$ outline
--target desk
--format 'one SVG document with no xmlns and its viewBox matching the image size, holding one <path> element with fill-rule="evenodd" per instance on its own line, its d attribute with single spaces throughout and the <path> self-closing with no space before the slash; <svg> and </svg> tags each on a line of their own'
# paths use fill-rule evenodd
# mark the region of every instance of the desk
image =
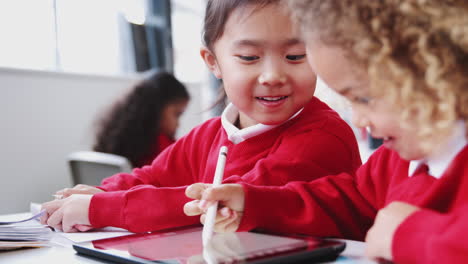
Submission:
<svg viewBox="0 0 468 264">
<path fill-rule="evenodd" d="M 90 258 L 85 256 L 79 255 L 69 246 L 53 246 L 55 247 L 31 248 L 27 248 L 8 251 L 0 251 L 0 263 L 17 264 L 44 263 L 88 264 L 111 263 L 109 262 Z M 367 259 L 363 257 L 365 246 L 363 242 L 344 240 L 347 244 L 346 249 L 336 261 L 326 263 L 353 264 L 377 264 L 377 262 Z"/>
<path fill-rule="evenodd" d="M 110 262 L 103 262 L 85 257 L 77 254 L 72 248 L 60 247 L 45 247 L 43 248 L 35 248 L 21 249 L 10 251 L 0 252 L 0 263 L 17 264 L 44 263 L 50 263 L 85 264 L 92 263 L 97 264 L 108 263 Z"/>
</svg>

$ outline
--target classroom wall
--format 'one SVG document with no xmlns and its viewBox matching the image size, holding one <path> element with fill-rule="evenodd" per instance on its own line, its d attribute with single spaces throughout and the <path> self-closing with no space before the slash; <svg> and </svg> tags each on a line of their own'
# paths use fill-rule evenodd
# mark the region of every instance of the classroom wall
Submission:
<svg viewBox="0 0 468 264">
<path fill-rule="evenodd" d="M 92 142 L 93 122 L 98 114 L 102 112 L 109 104 L 123 93 L 136 81 L 135 77 L 116 77 L 83 75 L 63 73 L 9 69 L 0 68 L 0 171 L 1 175 L 0 192 L 0 214 L 28 211 L 30 202 L 45 202 L 52 198 L 51 194 L 59 189 L 71 186 L 71 178 L 66 162 L 66 156 L 73 151 L 84 150 L 90 150 Z M 201 108 L 200 85 L 187 84 L 192 99 L 186 113 L 182 116 L 179 137 L 207 118 Z"/>
</svg>

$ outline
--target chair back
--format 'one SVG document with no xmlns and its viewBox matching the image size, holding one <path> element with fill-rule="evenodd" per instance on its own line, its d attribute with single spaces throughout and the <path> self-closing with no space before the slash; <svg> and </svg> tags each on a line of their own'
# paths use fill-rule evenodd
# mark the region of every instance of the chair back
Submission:
<svg viewBox="0 0 468 264">
<path fill-rule="evenodd" d="M 69 165 L 73 183 L 73 185 L 80 184 L 84 184 L 94 186 L 98 186 L 104 178 L 114 175 L 114 174 L 123 172 L 130 173 L 132 169 L 132 167 L 128 159 L 122 156 L 111 154 L 92 151 L 78 151 L 70 154 L 67 159 Z"/>
</svg>

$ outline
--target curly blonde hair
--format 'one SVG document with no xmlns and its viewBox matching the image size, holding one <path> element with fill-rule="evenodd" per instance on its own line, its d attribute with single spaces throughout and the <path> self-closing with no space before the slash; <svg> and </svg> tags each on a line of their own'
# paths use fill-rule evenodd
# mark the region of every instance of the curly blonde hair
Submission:
<svg viewBox="0 0 468 264">
<path fill-rule="evenodd" d="M 351 59 L 367 70 L 371 84 L 370 91 L 372 96 L 383 96 L 395 105 L 401 115 L 402 125 L 415 124 L 420 128 L 418 134 L 424 139 L 439 134 L 443 135 L 450 132 L 456 120 L 463 120 L 468 127 L 468 1 L 462 0 L 288 0 L 293 16 L 308 39 L 315 39 L 330 45 L 335 45 L 345 50 Z M 422 147 L 431 147 L 429 143 Z"/>
</svg>

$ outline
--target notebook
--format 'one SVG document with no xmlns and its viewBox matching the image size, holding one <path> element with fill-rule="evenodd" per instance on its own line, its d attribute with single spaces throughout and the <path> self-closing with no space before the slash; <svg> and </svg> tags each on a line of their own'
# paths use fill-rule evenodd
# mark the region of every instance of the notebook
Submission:
<svg viewBox="0 0 468 264">
<path fill-rule="evenodd" d="M 31 216 L 30 214 L 18 214 L 3 216 L 0 222 L 0 250 L 7 250 L 25 247 L 37 247 L 48 246 L 49 242 L 52 237 L 52 230 L 46 226 L 41 224 L 37 221 L 46 211 L 41 211 L 36 214 Z"/>
<path fill-rule="evenodd" d="M 115 262 L 120 263 L 187 263 L 191 264 L 212 263 L 287 263 L 301 261 L 329 261 L 335 259 L 345 248 L 345 242 L 306 237 L 301 238 L 250 232 L 245 232 L 214 234 L 207 248 L 202 246 L 202 227 L 197 227 L 175 229 L 158 232 L 145 233 L 106 239 L 96 240 L 91 242 L 74 244 L 73 248 L 80 254 Z"/>
</svg>

